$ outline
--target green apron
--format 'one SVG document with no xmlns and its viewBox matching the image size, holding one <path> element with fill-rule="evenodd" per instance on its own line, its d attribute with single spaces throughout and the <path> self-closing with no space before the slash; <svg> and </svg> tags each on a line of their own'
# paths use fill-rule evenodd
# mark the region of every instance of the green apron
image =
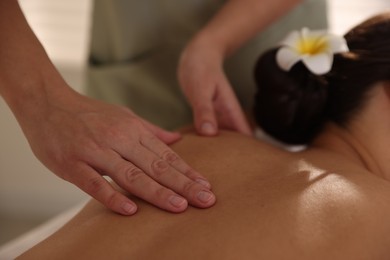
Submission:
<svg viewBox="0 0 390 260">
<path fill-rule="evenodd" d="M 192 113 L 178 85 L 176 73 L 180 53 L 186 44 L 196 32 L 202 28 L 218 9 L 224 4 L 223 0 L 95 0 L 89 66 L 87 78 L 87 95 L 108 102 L 127 106 L 144 119 L 168 129 L 173 129 L 192 122 Z M 327 27 L 326 0 L 307 0 L 249 42 L 225 63 L 226 73 L 241 103 L 245 110 L 251 110 L 255 87 L 253 79 L 253 66 L 261 52 L 276 45 L 288 32 L 305 27 L 313 29 L 322 29 Z"/>
</svg>

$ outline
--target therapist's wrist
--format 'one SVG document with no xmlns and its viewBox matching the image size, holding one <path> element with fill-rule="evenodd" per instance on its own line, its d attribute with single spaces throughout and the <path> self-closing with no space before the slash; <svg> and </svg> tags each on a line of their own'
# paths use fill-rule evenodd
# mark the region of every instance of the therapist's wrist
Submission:
<svg viewBox="0 0 390 260">
<path fill-rule="evenodd" d="M 214 59 L 218 60 L 222 63 L 225 58 L 230 54 L 230 51 L 227 44 L 223 40 L 218 38 L 213 35 L 211 31 L 204 29 L 194 36 L 187 46 L 186 45 L 185 51 L 189 52 L 194 51 L 198 52 L 200 51 L 209 53 L 212 57 Z"/>
<path fill-rule="evenodd" d="M 18 121 L 22 125 L 30 121 L 38 120 L 44 118 L 47 111 L 55 103 L 57 107 L 63 105 L 73 99 L 77 94 L 65 81 L 54 67 L 50 67 L 42 66 L 42 67 L 25 74 L 16 79 L 11 79 L 3 84 L 7 85 L 2 95 Z"/>
</svg>

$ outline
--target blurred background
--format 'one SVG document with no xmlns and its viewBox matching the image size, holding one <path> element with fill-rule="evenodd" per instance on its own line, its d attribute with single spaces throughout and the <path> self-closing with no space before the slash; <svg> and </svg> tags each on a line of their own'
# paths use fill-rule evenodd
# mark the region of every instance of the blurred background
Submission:
<svg viewBox="0 0 390 260">
<path fill-rule="evenodd" d="M 25 138 L 12 114 L 3 100 L 0 97 L 0 245 L 36 226 L 59 213 L 88 198 L 82 191 L 51 173 L 34 157 Z M 71 0 L 63 1 L 41 0 L 19 0 L 28 21 L 45 48 L 55 65 L 70 85 L 78 91 L 83 93 L 83 78 L 88 54 L 89 38 L 89 32 L 91 25 L 91 15 L 93 0 Z M 353 25 L 373 14 L 386 10 L 390 10 L 390 0 L 329 0 L 329 14 L 330 30 L 337 34 L 342 34 Z"/>
</svg>

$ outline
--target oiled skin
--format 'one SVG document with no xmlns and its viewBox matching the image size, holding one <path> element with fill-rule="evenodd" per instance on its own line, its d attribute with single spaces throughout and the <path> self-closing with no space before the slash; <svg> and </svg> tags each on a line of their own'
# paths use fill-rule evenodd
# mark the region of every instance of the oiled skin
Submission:
<svg viewBox="0 0 390 260">
<path fill-rule="evenodd" d="M 124 217 L 109 211 L 95 201 L 91 201 L 76 217 L 51 237 L 24 254 L 19 259 L 389 259 L 390 251 L 390 184 L 337 153 L 318 148 L 298 153 L 289 153 L 248 137 L 224 131 L 216 138 L 200 137 L 194 134 L 185 135 L 183 140 L 173 146 L 174 150 L 212 183 L 213 189 L 217 197 L 217 204 L 209 209 L 188 208 L 187 212 L 180 214 L 168 213 L 138 200 L 139 212 L 131 217 Z"/>
</svg>

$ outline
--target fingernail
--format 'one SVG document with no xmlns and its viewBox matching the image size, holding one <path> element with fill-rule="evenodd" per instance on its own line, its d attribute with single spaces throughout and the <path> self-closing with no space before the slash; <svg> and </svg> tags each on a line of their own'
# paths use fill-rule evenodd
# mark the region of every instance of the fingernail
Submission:
<svg viewBox="0 0 390 260">
<path fill-rule="evenodd" d="M 196 182 L 200 184 L 209 189 L 211 188 L 211 184 L 207 181 L 203 179 L 196 179 Z"/>
<path fill-rule="evenodd" d="M 200 191 L 197 195 L 197 197 L 201 202 L 206 203 L 207 203 L 214 199 L 214 195 L 210 192 L 206 191 Z"/>
<path fill-rule="evenodd" d="M 174 207 L 178 208 L 182 208 L 187 202 L 185 199 L 176 195 L 172 195 L 171 197 L 170 195 L 169 201 Z"/>
<path fill-rule="evenodd" d="M 122 206 L 122 208 L 126 215 L 127 214 L 131 214 L 135 213 L 136 209 L 136 206 L 128 202 L 125 202 Z"/>
<path fill-rule="evenodd" d="M 215 134 L 215 127 L 210 122 L 206 122 L 201 125 L 201 129 L 202 133 L 207 135 L 211 135 Z"/>
</svg>

